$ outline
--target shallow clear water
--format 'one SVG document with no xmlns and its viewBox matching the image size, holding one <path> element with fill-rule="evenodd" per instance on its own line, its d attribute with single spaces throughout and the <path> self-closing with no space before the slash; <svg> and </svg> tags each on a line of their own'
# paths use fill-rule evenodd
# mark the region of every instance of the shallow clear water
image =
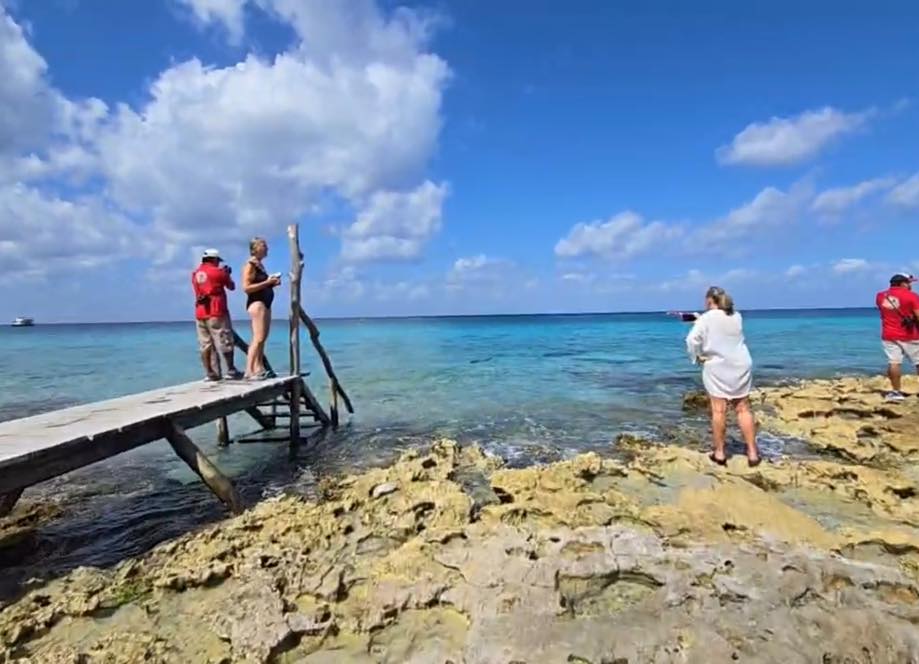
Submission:
<svg viewBox="0 0 919 664">
<path fill-rule="evenodd" d="M 537 316 L 321 321 L 322 339 L 358 411 L 351 422 L 290 463 L 283 443 L 238 445 L 218 451 L 213 426 L 197 428 L 193 436 L 237 483 L 247 501 L 284 490 L 309 493 L 318 475 L 382 463 L 406 449 L 441 435 L 478 443 L 518 464 L 555 460 L 587 449 L 610 453 L 617 433 L 690 430 L 704 435 L 704 423 L 681 414 L 682 393 L 701 386 L 697 369 L 689 364 L 682 347 L 688 326 L 659 314 L 619 314 L 615 315 Z M 24 496 L 56 500 L 67 506 L 67 515 L 42 530 L 38 549 L 26 560 L 0 562 L 25 574 L 32 565 L 55 570 L 79 564 L 108 564 L 223 515 L 218 502 L 163 443 L 155 443 L 30 489 Z M 200 378 L 192 323 L 37 326 L 33 328 L 0 328 L 0 420 Z M 760 384 L 795 378 L 878 371 L 883 365 L 874 310 L 752 312 L 745 314 L 745 327 Z M 286 323 L 278 320 L 267 353 L 278 370 L 287 370 Z M 325 402 L 328 386 L 306 337 L 302 352 L 314 392 Z M 244 416 L 230 421 L 234 434 L 253 429 Z M 765 446 L 774 450 L 782 441 L 767 438 Z"/>
</svg>

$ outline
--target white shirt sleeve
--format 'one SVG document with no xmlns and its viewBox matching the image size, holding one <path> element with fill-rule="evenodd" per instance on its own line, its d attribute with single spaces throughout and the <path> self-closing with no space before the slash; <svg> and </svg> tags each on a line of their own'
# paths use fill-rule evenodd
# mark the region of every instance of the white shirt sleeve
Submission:
<svg viewBox="0 0 919 664">
<path fill-rule="evenodd" d="M 703 355 L 703 349 L 707 331 L 706 318 L 700 315 L 696 320 L 686 339 L 686 346 L 687 352 L 693 364 L 697 364 L 699 357 Z"/>
</svg>

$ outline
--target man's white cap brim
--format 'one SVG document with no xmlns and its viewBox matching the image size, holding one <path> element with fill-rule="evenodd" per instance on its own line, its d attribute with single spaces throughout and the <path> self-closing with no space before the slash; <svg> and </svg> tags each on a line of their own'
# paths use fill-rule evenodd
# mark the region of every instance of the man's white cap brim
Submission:
<svg viewBox="0 0 919 664">
<path fill-rule="evenodd" d="M 213 248 L 203 250 L 202 258 L 208 258 L 221 260 L 220 254 L 218 250 Z"/>
</svg>

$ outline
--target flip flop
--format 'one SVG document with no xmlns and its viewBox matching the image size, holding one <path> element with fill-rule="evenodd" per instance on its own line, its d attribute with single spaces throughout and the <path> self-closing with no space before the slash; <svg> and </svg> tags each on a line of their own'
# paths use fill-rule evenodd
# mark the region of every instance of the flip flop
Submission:
<svg viewBox="0 0 919 664">
<path fill-rule="evenodd" d="M 761 456 L 756 458 L 757 459 L 750 459 L 748 456 L 748 466 L 752 468 L 757 466 L 761 464 L 762 460 Z"/>
<path fill-rule="evenodd" d="M 245 377 L 245 380 L 254 382 L 259 381 L 263 381 L 269 378 L 266 371 L 263 371 L 253 375 Z"/>
<path fill-rule="evenodd" d="M 726 466 L 727 460 L 727 458 L 719 459 L 713 454 L 715 453 L 710 453 L 708 456 L 710 460 L 717 464 L 717 465 Z"/>
</svg>

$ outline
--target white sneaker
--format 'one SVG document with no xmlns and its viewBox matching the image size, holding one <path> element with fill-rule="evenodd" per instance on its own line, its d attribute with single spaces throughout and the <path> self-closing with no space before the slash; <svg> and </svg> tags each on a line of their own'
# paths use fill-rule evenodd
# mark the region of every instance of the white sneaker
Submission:
<svg viewBox="0 0 919 664">
<path fill-rule="evenodd" d="M 885 396 L 885 400 L 888 402 L 897 402 L 897 403 L 905 401 L 905 395 L 898 391 L 889 391 Z"/>
</svg>

